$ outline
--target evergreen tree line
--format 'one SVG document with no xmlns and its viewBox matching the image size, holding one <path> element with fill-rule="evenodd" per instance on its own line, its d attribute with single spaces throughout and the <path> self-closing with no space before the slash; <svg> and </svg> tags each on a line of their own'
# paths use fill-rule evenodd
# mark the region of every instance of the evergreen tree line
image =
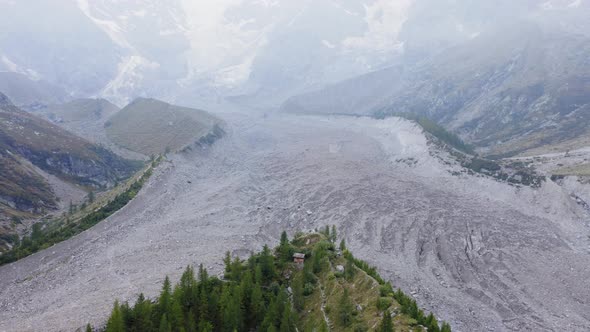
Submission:
<svg viewBox="0 0 590 332">
<path fill-rule="evenodd" d="M 95 211 L 89 213 L 77 222 L 68 222 L 58 227 L 49 227 L 44 230 L 39 223 L 33 225 L 31 234 L 23 236 L 22 240 L 16 238 L 12 249 L 0 255 L 0 265 L 7 264 L 30 255 L 36 252 L 47 248 L 55 244 L 65 240 L 90 228 L 111 215 L 123 207 L 135 197 L 152 173 L 152 170 L 158 161 L 154 161 L 151 167 L 136 181 L 130 185 L 128 189 L 118 195 L 112 200 L 102 207 Z M 74 208 L 70 203 L 70 215 Z M 88 198 L 94 200 L 93 192 Z"/>
<path fill-rule="evenodd" d="M 469 154 L 475 154 L 474 147 L 466 143 L 457 135 L 449 131 L 434 121 L 427 117 L 411 113 L 397 112 L 399 113 L 395 113 L 385 114 L 387 113 L 378 114 L 378 118 L 383 118 L 386 116 L 399 116 L 417 123 L 427 132 L 441 140 L 442 142 L 446 143 L 459 150 Z"/>
<path fill-rule="evenodd" d="M 224 260 L 225 268 L 223 280 L 210 276 L 201 264 L 196 277 L 192 267 L 187 267 L 177 285 L 173 289 L 167 276 L 157 301 L 148 301 L 140 294 L 135 304 L 131 306 L 127 303 L 120 304 L 116 301 L 106 327 L 106 332 L 139 331 L 183 331 L 187 332 L 222 331 L 230 332 L 256 330 L 265 331 L 296 332 L 296 313 L 285 284 L 282 284 L 277 268 L 281 256 L 280 247 L 277 251 L 279 258 L 275 258 L 271 250 L 266 245 L 258 255 L 252 255 L 247 261 L 242 261 L 237 258 L 232 259 L 228 252 Z"/>
<path fill-rule="evenodd" d="M 306 301 L 319 287 L 318 281 L 322 273 L 332 273 L 330 259 L 337 259 L 335 229 L 326 228 L 321 232 L 325 237 L 312 246 L 297 247 L 298 239 L 291 243 L 284 231 L 279 244 L 273 251 L 265 245 L 260 253 L 251 255 L 246 261 L 231 257 L 229 252 L 225 253 L 223 279 L 210 276 L 201 264 L 196 275 L 192 267 L 188 266 L 174 288 L 166 276 L 160 295 L 154 301 L 148 301 L 141 293 L 132 306 L 127 303 L 115 302 L 111 315 L 104 330 L 108 332 L 139 331 L 185 332 L 220 331 L 278 331 L 283 332 L 308 331 L 309 326 L 298 326 L 298 319 L 307 312 Z M 407 296 L 400 290 L 394 291 L 390 283 L 384 282 L 375 269 L 363 261 L 356 259 L 346 248 L 345 242 L 341 240 L 339 248 L 343 253 L 346 260 L 345 272 L 337 277 L 351 282 L 360 268 L 380 283 L 380 297 L 377 302 L 377 306 L 383 317 L 374 331 L 391 332 L 395 331 L 390 309 L 393 298 L 399 302 L 401 313 L 415 319 L 417 324 L 427 327 L 428 331 L 449 332 L 451 327 L 445 322 L 441 328 L 433 314 L 426 316 L 413 299 Z M 335 309 L 336 318 L 334 330 L 351 329 L 355 331 L 368 331 L 369 329 L 356 310 L 346 285 Z M 291 259 L 295 251 L 304 252 L 307 258 L 301 270 L 296 269 Z M 321 320 L 310 331 L 330 331 L 325 322 Z M 288 272 L 293 272 L 288 278 L 284 275 Z M 86 331 L 93 331 L 92 327 L 88 326 Z"/>
</svg>

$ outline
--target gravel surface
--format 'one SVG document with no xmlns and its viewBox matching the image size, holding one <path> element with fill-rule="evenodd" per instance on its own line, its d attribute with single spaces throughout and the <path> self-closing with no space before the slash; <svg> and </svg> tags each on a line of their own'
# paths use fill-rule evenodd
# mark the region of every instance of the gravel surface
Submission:
<svg viewBox="0 0 590 332">
<path fill-rule="evenodd" d="M 256 118 L 234 115 L 227 117 L 229 134 L 209 149 L 174 156 L 160 166 L 136 199 L 106 221 L 71 239 L 20 261 L 0 268 L 0 331 L 71 331 L 90 323 L 99 325 L 105 323 L 114 299 L 133 300 L 141 290 L 148 296 L 156 295 L 166 274 L 177 280 L 186 265 L 202 263 L 214 273 L 220 273 L 223 253 L 228 250 L 239 256 L 260 248 L 263 243 L 276 244 L 281 231 L 308 230 L 335 223 L 355 255 L 377 265 L 384 276 L 417 298 L 419 304 L 451 323 L 455 331 L 590 331 L 590 235 L 588 214 L 561 187 L 549 181 L 541 189 L 518 188 L 483 177 L 450 174 L 459 167 L 444 153 L 429 145 L 419 129 L 409 122 L 399 119 L 373 120 L 364 118 L 273 116 Z"/>
</svg>

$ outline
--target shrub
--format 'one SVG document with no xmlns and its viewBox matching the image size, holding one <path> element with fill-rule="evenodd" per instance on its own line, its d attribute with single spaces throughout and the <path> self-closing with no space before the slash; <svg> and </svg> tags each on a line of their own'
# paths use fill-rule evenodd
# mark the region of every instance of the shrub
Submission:
<svg viewBox="0 0 590 332">
<path fill-rule="evenodd" d="M 377 301 L 377 307 L 380 311 L 384 311 L 390 307 L 392 303 L 392 299 L 389 297 L 379 297 Z"/>
</svg>

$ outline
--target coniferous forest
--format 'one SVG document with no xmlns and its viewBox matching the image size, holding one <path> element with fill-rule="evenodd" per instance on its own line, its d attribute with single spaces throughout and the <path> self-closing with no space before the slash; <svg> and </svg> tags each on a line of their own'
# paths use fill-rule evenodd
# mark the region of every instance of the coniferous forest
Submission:
<svg viewBox="0 0 590 332">
<path fill-rule="evenodd" d="M 116 302 L 106 325 L 95 329 L 88 325 L 86 330 L 114 332 L 127 331 L 175 331 L 193 332 L 216 331 L 278 331 L 282 332 L 309 331 L 427 331 L 447 332 L 451 330 L 447 322 L 440 325 L 433 314 L 425 315 L 414 300 L 400 290 L 396 291 L 376 273 L 376 269 L 356 258 L 347 250 L 343 239 L 336 248 L 336 230 L 327 228 L 319 233 L 299 234 L 291 242 L 284 231 L 279 246 L 272 250 L 266 245 L 258 254 L 253 254 L 246 260 L 241 260 L 227 252 L 224 259 L 225 270 L 222 278 L 211 276 L 201 264 L 196 271 L 191 265 L 186 268 L 179 281 L 173 286 L 169 278 L 165 278 L 160 294 L 155 300 L 149 300 L 141 293 L 133 304 Z M 305 263 L 294 263 L 292 257 L 295 252 L 305 254 Z"/>
</svg>

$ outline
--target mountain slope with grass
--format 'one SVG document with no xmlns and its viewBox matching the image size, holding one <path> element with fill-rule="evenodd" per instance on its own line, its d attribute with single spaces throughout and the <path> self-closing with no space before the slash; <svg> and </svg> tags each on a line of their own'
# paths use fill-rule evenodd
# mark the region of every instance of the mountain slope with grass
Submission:
<svg viewBox="0 0 590 332">
<path fill-rule="evenodd" d="M 224 274 L 222 278 L 210 276 L 201 263 L 197 275 L 191 265 L 187 268 L 174 288 L 166 276 L 159 298 L 151 300 L 140 294 L 134 305 L 116 300 L 111 314 L 106 324 L 105 332 L 124 331 L 346 331 L 377 331 L 381 332 L 412 331 L 450 332 L 452 328 L 446 323 L 439 324 L 433 314 L 426 315 L 418 306 L 416 301 L 406 295 L 400 290 L 394 291 L 393 287 L 379 276 L 375 269 L 364 262 L 355 258 L 346 248 L 344 241 L 336 248 L 336 229 L 327 227 L 322 233 L 297 234 L 292 242 L 288 241 L 287 233 L 283 232 L 279 246 L 272 250 L 265 245 L 261 251 L 244 260 L 226 253 Z M 305 262 L 292 261 L 295 253 L 305 255 Z M 89 324 L 87 330 L 94 330 Z"/>
<path fill-rule="evenodd" d="M 84 188 L 100 188 L 109 187 L 132 174 L 139 165 L 121 158 L 107 150 L 70 133 L 49 122 L 29 113 L 25 112 L 14 106 L 6 96 L 0 94 L 0 182 L 0 222 L 5 234 L 21 220 L 39 217 L 49 212 L 54 211 L 66 204 L 65 200 L 71 200 L 84 193 Z M 12 227 L 7 227 L 12 221 Z"/>
<path fill-rule="evenodd" d="M 155 99 L 138 98 L 113 116 L 105 125 L 106 132 L 109 139 L 116 144 L 127 149 L 146 155 L 156 155 L 172 151 L 179 151 L 201 141 L 206 142 L 222 135 L 221 120 L 205 111 L 172 105 Z"/>
</svg>

